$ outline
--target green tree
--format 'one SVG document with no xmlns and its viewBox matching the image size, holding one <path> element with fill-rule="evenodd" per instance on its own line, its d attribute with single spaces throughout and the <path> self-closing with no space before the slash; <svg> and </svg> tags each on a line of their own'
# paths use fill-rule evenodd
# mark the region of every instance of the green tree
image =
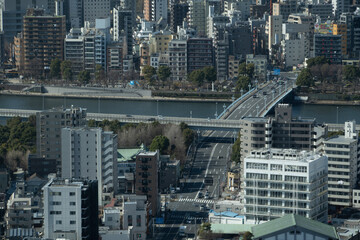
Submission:
<svg viewBox="0 0 360 240">
<path fill-rule="evenodd" d="M 84 70 L 80 72 L 78 76 L 78 78 L 80 82 L 80 83 L 85 85 L 89 83 L 91 78 L 90 75 L 90 73 L 88 71 Z"/>
<path fill-rule="evenodd" d="M 159 150 L 161 154 L 164 154 L 168 148 L 169 146 L 169 139 L 165 136 L 161 135 L 157 135 L 152 141 L 149 148 L 151 150 L 149 151 L 154 151 Z"/>
<path fill-rule="evenodd" d="M 251 64 L 246 64 L 246 72 L 247 76 L 251 79 L 253 78 L 254 72 L 255 67 L 253 63 L 249 63 Z"/>
<path fill-rule="evenodd" d="M 51 61 L 50 68 L 50 77 L 53 78 L 60 78 L 61 69 L 60 68 L 61 62 L 60 60 L 56 58 Z"/>
<path fill-rule="evenodd" d="M 204 73 L 204 80 L 207 82 L 215 82 L 217 79 L 217 74 L 216 69 L 212 66 L 207 66 L 202 69 L 202 70 Z"/>
<path fill-rule="evenodd" d="M 330 64 L 329 58 L 328 60 L 327 58 L 323 56 L 319 56 L 317 57 L 311 58 L 306 61 L 307 65 L 307 68 L 310 68 L 316 65 Z"/>
<path fill-rule="evenodd" d="M 95 79 L 97 83 L 102 83 L 105 79 L 106 78 L 104 69 L 103 68 L 100 64 L 97 64 L 95 68 Z"/>
<path fill-rule="evenodd" d="M 160 81 L 163 83 L 171 76 L 171 71 L 169 67 L 167 66 L 160 66 L 157 71 L 157 75 Z"/>
<path fill-rule="evenodd" d="M 195 134 L 194 131 L 188 128 L 187 128 L 182 132 L 184 139 L 184 143 L 186 147 L 187 149 L 193 141 L 194 139 Z"/>
<path fill-rule="evenodd" d="M 145 67 L 144 65 L 143 71 L 143 75 L 145 80 L 151 85 L 155 84 L 154 83 L 153 78 L 154 80 L 154 76 L 156 73 L 156 69 L 154 67 L 147 65 Z"/>
<path fill-rule="evenodd" d="M 231 160 L 232 161 L 236 162 L 236 163 L 240 162 L 241 154 L 241 142 L 240 138 L 241 140 L 240 131 L 238 135 L 238 136 L 232 147 Z"/>
<path fill-rule="evenodd" d="M 244 63 L 239 64 L 238 70 L 239 76 L 247 75 L 246 64 L 246 62 L 242 62 Z"/>
<path fill-rule="evenodd" d="M 251 240 L 253 238 L 253 234 L 251 232 L 247 231 L 248 232 L 245 232 L 243 236 L 243 240 Z"/>
<path fill-rule="evenodd" d="M 204 72 L 202 70 L 198 69 L 199 70 L 195 70 L 190 73 L 188 77 L 189 81 L 195 84 L 200 87 L 201 86 L 202 86 L 204 82 L 205 76 Z"/>
<path fill-rule="evenodd" d="M 309 69 L 307 68 L 306 68 L 302 70 L 298 76 L 296 83 L 298 86 L 302 86 L 309 87 L 314 85 L 314 79 Z"/>
<path fill-rule="evenodd" d="M 61 63 L 61 72 L 62 78 L 68 81 L 72 80 L 73 75 L 71 67 L 72 65 L 71 61 L 67 60 L 66 60 Z"/>
<path fill-rule="evenodd" d="M 87 122 L 88 127 L 96 127 L 97 125 L 96 120 L 92 119 L 88 120 L 88 124 Z"/>
<path fill-rule="evenodd" d="M 240 76 L 237 81 L 236 90 L 239 91 L 242 89 L 247 91 L 248 89 L 249 91 L 249 85 L 251 82 L 251 81 L 250 77 L 246 76 Z"/>
<path fill-rule="evenodd" d="M 343 77 L 345 81 L 349 81 L 352 82 L 359 78 L 358 77 L 360 73 L 359 68 L 354 66 L 348 65 L 347 65 L 343 67 Z"/>
</svg>

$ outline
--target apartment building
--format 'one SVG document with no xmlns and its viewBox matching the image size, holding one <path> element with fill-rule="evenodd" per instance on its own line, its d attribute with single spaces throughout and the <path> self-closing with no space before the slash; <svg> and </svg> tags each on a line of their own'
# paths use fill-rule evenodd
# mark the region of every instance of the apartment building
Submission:
<svg viewBox="0 0 360 240">
<path fill-rule="evenodd" d="M 244 160 L 244 186 L 243 190 L 244 198 L 244 213 L 247 222 L 258 223 L 262 221 L 267 221 L 281 217 L 287 214 L 297 214 L 315 220 L 323 222 L 327 221 L 328 202 L 327 201 L 327 185 L 328 165 L 327 156 L 309 151 L 299 151 L 292 149 L 276 149 L 272 148 L 268 149 L 253 150 Z"/>
<path fill-rule="evenodd" d="M 200 69 L 207 66 L 214 66 L 214 53 L 213 49 L 212 40 L 211 38 L 189 38 L 187 41 L 187 72 L 190 73 L 194 70 Z"/>
<path fill-rule="evenodd" d="M 61 129 L 62 178 L 80 178 L 98 181 L 98 203 L 101 206 L 106 197 L 111 195 L 110 193 L 117 193 L 118 183 L 117 176 L 118 172 L 117 167 L 117 135 L 112 132 L 108 132 L 104 131 L 100 128 L 92 128 L 82 127 L 70 128 L 69 127 Z"/>
<path fill-rule="evenodd" d="M 156 216 L 159 210 L 159 192 L 158 185 L 159 187 L 159 182 L 158 178 L 160 165 L 160 156 L 158 151 L 154 152 L 147 152 L 139 153 L 136 158 L 135 191 L 136 195 L 146 195 L 149 203 L 150 204 L 149 209 L 151 210 L 149 214 L 154 217 Z"/>
<path fill-rule="evenodd" d="M 132 14 L 134 14 L 132 10 L 123 9 L 119 7 L 115 7 L 113 10 L 113 40 L 116 41 L 120 41 L 123 34 L 125 37 L 125 41 L 127 49 L 127 50 L 126 54 L 130 54 L 131 55 L 133 51 L 134 41 L 132 34 L 133 36 L 133 30 L 135 26 L 134 24 L 134 20 L 135 16 Z"/>
<path fill-rule="evenodd" d="M 41 73 L 45 73 L 49 71 L 51 62 L 52 60 L 57 59 L 64 60 L 64 41 L 66 33 L 66 29 L 65 16 L 46 16 L 44 10 L 31 8 L 27 10 L 26 14 L 23 19 L 23 33 L 22 31 L 24 54 L 24 66 L 19 67 L 29 74 L 32 74 L 34 70 L 38 71 L 37 74 Z"/>
<path fill-rule="evenodd" d="M 267 56 L 265 55 L 259 55 L 247 54 L 246 57 L 246 64 L 254 64 L 254 74 L 258 79 L 265 80 L 267 75 L 267 64 L 268 66 Z"/>
<path fill-rule="evenodd" d="M 329 204 L 339 207 L 347 207 L 352 206 L 352 200 L 353 190 L 356 186 L 357 182 L 357 174 L 359 159 L 358 161 L 359 147 L 359 141 L 358 134 L 356 131 L 356 121 L 351 121 L 349 122 L 345 122 L 344 130 L 345 134 L 328 139 L 324 141 L 324 152 L 328 157 L 328 161 L 329 177 L 328 181 L 329 189 Z"/>
<path fill-rule="evenodd" d="M 170 29 L 175 33 L 177 33 L 177 28 L 182 26 L 184 19 L 186 19 L 187 15 L 189 11 L 189 4 L 184 0 L 174 0 L 170 1 L 170 8 L 169 6 L 170 12 Z"/>
<path fill-rule="evenodd" d="M 171 70 L 171 74 L 170 79 L 173 81 L 181 81 L 186 80 L 187 72 L 187 42 L 188 41 L 184 40 L 173 39 L 169 44 L 169 50 L 168 48 L 169 56 L 169 66 Z"/>
<path fill-rule="evenodd" d="M 146 196 L 127 194 L 117 196 L 117 197 L 113 199 L 111 203 L 105 206 L 102 221 L 105 226 L 112 230 L 126 230 L 131 228 L 132 239 L 145 240 L 147 235 L 147 226 L 148 222 L 147 218 L 148 211 L 147 213 L 148 207 L 147 200 Z"/>
<path fill-rule="evenodd" d="M 44 218 L 44 238 L 57 239 L 59 238 L 72 240 L 87 239 L 98 239 L 98 233 L 99 229 L 98 224 L 98 185 L 97 181 L 60 179 L 51 179 L 43 188 Z"/>
<path fill-rule="evenodd" d="M 95 20 L 97 19 L 110 17 L 111 10 L 110 5 L 111 0 L 95 0 L 97 1 L 91 0 L 84 0 L 83 3 L 83 7 L 84 21 L 88 21 L 93 27 L 95 24 Z"/>
<path fill-rule="evenodd" d="M 55 108 L 49 110 L 41 111 L 36 113 L 36 140 L 37 156 L 40 158 L 55 159 L 56 161 L 57 174 L 60 176 L 61 172 L 61 128 L 66 127 L 86 126 L 86 108 L 76 108 L 72 106 L 69 109 Z"/>
<path fill-rule="evenodd" d="M 206 11 L 206 0 L 193 0 L 189 1 L 189 23 L 192 28 L 196 29 L 199 36 L 205 36 L 206 34 L 206 16 L 207 18 Z"/>
<path fill-rule="evenodd" d="M 67 35 L 64 41 L 64 56 L 65 60 L 71 61 L 72 65 L 71 64 L 72 72 L 76 75 L 77 75 L 82 71 L 84 70 L 84 60 L 85 54 L 84 37 L 82 36 L 82 32 L 80 28 L 75 29 L 73 27 Z"/>
<path fill-rule="evenodd" d="M 299 118 L 292 118 L 292 108 L 290 104 L 278 104 L 275 109 L 275 117 L 263 118 L 249 117 L 242 119 L 241 140 L 241 154 L 243 158 L 253 150 L 260 148 L 287 148 L 309 150 L 309 151 L 319 149 L 323 140 L 323 138 L 327 133 L 327 126 L 317 125 L 315 119 Z M 267 93 L 264 97 L 265 99 L 272 98 L 275 92 L 271 93 Z"/>
<path fill-rule="evenodd" d="M 314 51 L 315 57 L 322 56 L 326 58 L 333 64 L 341 64 L 342 62 L 342 38 L 340 35 L 320 34 L 315 34 L 314 37 Z"/>
</svg>

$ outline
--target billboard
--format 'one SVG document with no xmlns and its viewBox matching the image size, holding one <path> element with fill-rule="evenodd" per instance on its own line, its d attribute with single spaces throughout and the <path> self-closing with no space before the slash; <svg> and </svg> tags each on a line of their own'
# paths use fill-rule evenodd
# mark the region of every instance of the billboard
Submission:
<svg viewBox="0 0 360 240">
<path fill-rule="evenodd" d="M 316 23 L 314 26 L 314 32 L 318 34 L 333 34 L 333 23 L 329 21 L 328 21 L 324 23 Z"/>
</svg>

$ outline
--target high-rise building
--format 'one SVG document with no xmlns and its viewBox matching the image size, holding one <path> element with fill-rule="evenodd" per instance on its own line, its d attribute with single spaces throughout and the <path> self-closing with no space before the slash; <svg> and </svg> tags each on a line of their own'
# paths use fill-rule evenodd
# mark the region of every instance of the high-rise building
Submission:
<svg viewBox="0 0 360 240">
<path fill-rule="evenodd" d="M 190 1 L 189 2 L 189 19 L 190 27 L 196 29 L 198 35 L 201 36 L 206 36 L 206 0 L 192 0 Z"/>
<path fill-rule="evenodd" d="M 189 6 L 187 2 L 186 1 L 176 0 L 171 0 L 170 5 L 170 28 L 173 32 L 177 33 L 177 30 L 178 26 L 182 26 L 183 21 L 187 18 L 187 15 L 189 10 Z"/>
<path fill-rule="evenodd" d="M 335 19 L 338 19 L 342 13 L 346 13 L 349 12 L 352 0 L 332 0 L 331 2 L 333 6 L 333 14 L 335 17 Z"/>
<path fill-rule="evenodd" d="M 68 127 L 61 130 L 61 138 L 62 178 L 80 178 L 98 181 L 98 201 L 99 205 L 102 205 L 102 201 L 111 193 L 117 192 L 118 185 L 117 174 L 117 136 L 111 132 L 105 132 L 100 128 L 90 128 L 84 127 L 72 128 Z"/>
<path fill-rule="evenodd" d="M 123 9 L 119 7 L 115 7 L 113 10 L 113 39 L 114 41 L 118 41 L 124 36 L 126 40 L 127 49 L 127 53 L 126 54 L 132 55 L 134 43 L 133 34 L 134 26 L 135 28 L 134 21 L 135 17 L 133 14 L 135 13 L 131 10 Z"/>
<path fill-rule="evenodd" d="M 84 70 L 84 63 L 85 53 L 84 38 L 82 35 L 81 29 L 77 28 L 72 28 L 66 37 L 64 41 L 64 56 L 65 60 L 71 61 L 72 65 L 71 64 L 72 71 L 74 75 L 78 75 L 79 73 L 80 72 Z"/>
<path fill-rule="evenodd" d="M 298 151 L 291 149 L 270 149 L 253 150 L 244 160 L 244 186 L 243 190 L 244 196 L 244 210 L 246 221 L 257 223 L 261 221 L 267 221 L 281 217 L 287 214 L 297 214 L 317 221 L 326 222 L 327 218 L 328 205 L 327 190 L 328 161 L 326 156 L 309 151 Z"/>
<path fill-rule="evenodd" d="M 214 57 L 213 44 L 211 43 L 214 41 L 210 38 L 189 38 L 187 41 L 187 69 L 188 73 L 190 73 L 194 70 L 200 69 L 207 66 L 214 66 Z"/>
<path fill-rule="evenodd" d="M 57 169 L 57 173 L 60 177 L 61 171 L 61 128 L 66 127 L 86 126 L 86 109 L 82 108 L 76 108 L 72 107 L 69 109 L 64 109 L 60 108 L 37 112 L 36 117 L 36 138 L 37 156 L 41 158 L 54 159 L 56 160 Z"/>
<path fill-rule="evenodd" d="M 331 64 L 341 64 L 342 62 L 342 38 L 340 35 L 322 34 L 315 34 L 314 37 L 314 55 L 315 57 L 322 56 L 326 58 L 330 61 Z"/>
<path fill-rule="evenodd" d="M 324 152 L 328 157 L 328 162 L 329 176 L 328 180 L 329 192 L 329 204 L 338 207 L 348 207 L 352 206 L 352 193 L 357 184 L 357 179 L 359 159 L 358 155 L 359 153 L 359 141 L 358 134 L 355 129 L 357 124 L 354 120 L 350 122 L 345 122 L 344 135 L 337 136 L 324 141 Z"/>
<path fill-rule="evenodd" d="M 172 81 L 184 81 L 187 74 L 187 41 L 185 40 L 173 39 L 169 44 L 169 50 L 168 48 L 169 56 L 169 66 L 171 70 L 171 75 L 170 77 Z"/>
<path fill-rule="evenodd" d="M 49 72 L 51 61 L 55 59 L 63 60 L 64 48 L 64 42 L 66 31 L 65 16 L 48 16 L 44 15 L 44 10 L 40 9 L 28 9 L 25 17 L 24 18 L 23 31 L 24 65 L 23 69 L 27 72 L 33 72 L 35 69 L 41 73 Z"/>
<path fill-rule="evenodd" d="M 135 187 L 135 191 L 136 195 L 146 195 L 149 203 L 150 204 L 149 208 L 152 212 L 150 214 L 154 217 L 156 216 L 159 210 L 159 180 L 158 182 L 160 163 L 160 159 L 159 161 L 160 156 L 158 151 L 154 152 L 147 152 L 139 153 L 136 157 L 136 171 L 135 180 L 136 178 Z"/>
<path fill-rule="evenodd" d="M 111 0 L 95 0 L 97 1 L 91 0 L 84 0 L 83 5 L 84 17 L 84 21 L 88 21 L 92 27 L 95 25 L 95 20 L 98 19 L 110 17 L 111 10 L 110 5 Z"/>
<path fill-rule="evenodd" d="M 71 180 L 67 179 L 63 180 L 57 179 L 51 179 L 43 188 L 44 220 L 44 237 L 52 239 L 63 238 L 71 240 L 75 240 L 84 239 L 82 240 L 98 239 L 98 221 L 98 185 L 97 181 L 79 180 Z"/>
<path fill-rule="evenodd" d="M 275 110 L 275 115 L 273 118 L 253 117 L 247 117 L 242 120 L 241 139 L 241 154 L 243 158 L 253 150 L 266 147 L 267 148 L 287 148 L 308 150 L 308 151 L 320 149 L 323 138 L 327 133 L 327 127 L 316 124 L 315 119 L 303 118 L 292 118 L 292 107 L 288 104 L 278 104 Z M 265 100 L 275 97 L 275 92 L 269 92 L 268 95 L 264 96 Z"/>
</svg>

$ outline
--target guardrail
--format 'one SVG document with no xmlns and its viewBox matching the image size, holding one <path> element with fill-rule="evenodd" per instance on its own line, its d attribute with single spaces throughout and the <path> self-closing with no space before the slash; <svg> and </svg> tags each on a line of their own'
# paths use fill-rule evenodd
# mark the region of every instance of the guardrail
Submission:
<svg viewBox="0 0 360 240">
<path fill-rule="evenodd" d="M 217 118 L 218 119 L 219 119 L 232 107 L 244 98 L 251 94 L 256 88 L 253 88 L 251 89 L 247 92 L 237 99 L 226 108 Z"/>
</svg>

